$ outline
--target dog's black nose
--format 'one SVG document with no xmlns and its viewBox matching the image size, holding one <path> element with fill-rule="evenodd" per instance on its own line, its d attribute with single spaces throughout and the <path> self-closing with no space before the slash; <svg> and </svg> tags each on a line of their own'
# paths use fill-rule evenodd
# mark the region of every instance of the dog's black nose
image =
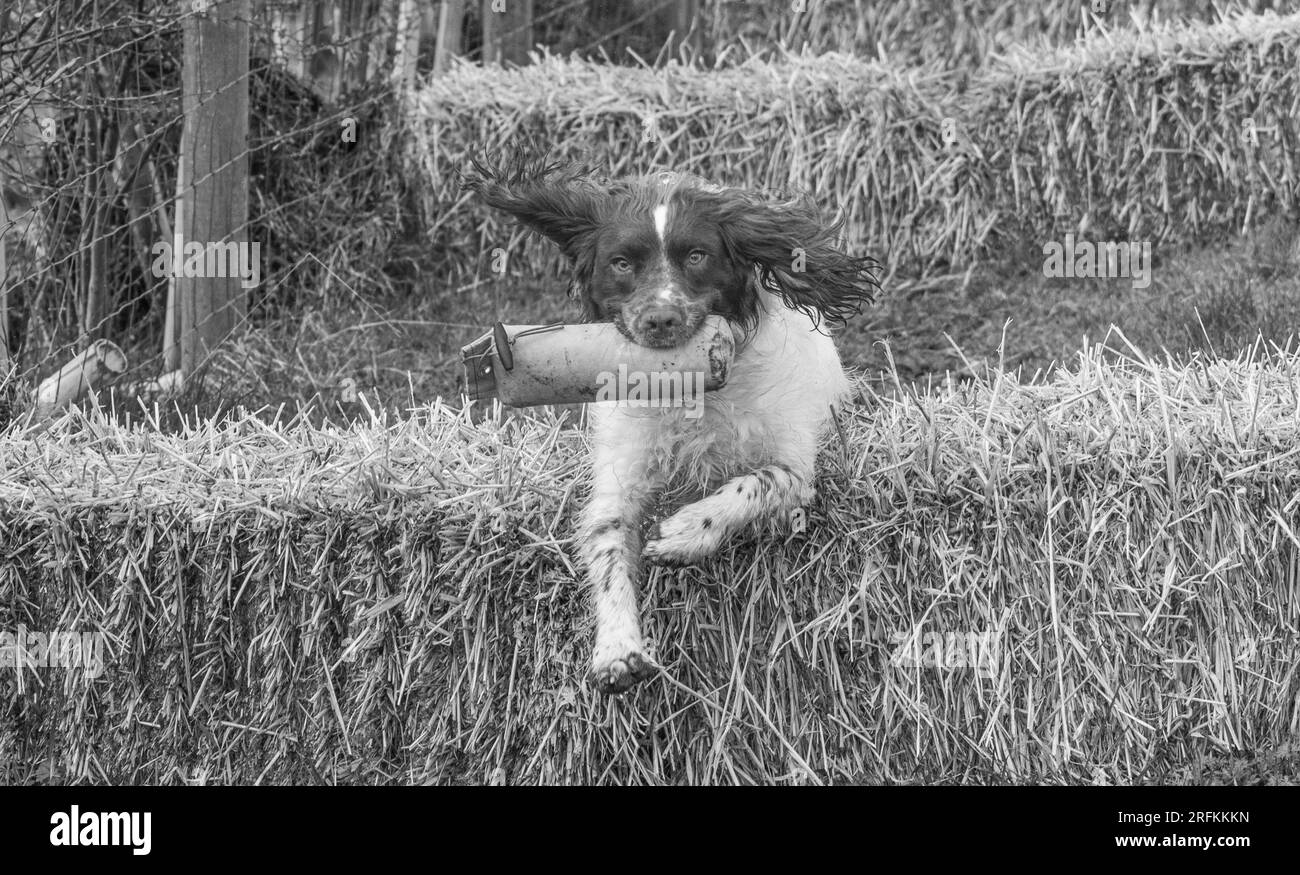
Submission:
<svg viewBox="0 0 1300 875">
<path fill-rule="evenodd" d="M 659 304 L 652 306 L 643 312 L 639 320 L 639 328 L 646 333 L 658 336 L 674 334 L 685 323 L 685 314 L 680 307 L 664 304 Z"/>
</svg>

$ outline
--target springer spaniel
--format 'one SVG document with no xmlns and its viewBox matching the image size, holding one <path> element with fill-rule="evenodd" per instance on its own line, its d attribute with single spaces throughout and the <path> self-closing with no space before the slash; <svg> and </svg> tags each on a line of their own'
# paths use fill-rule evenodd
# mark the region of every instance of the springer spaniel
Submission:
<svg viewBox="0 0 1300 875">
<path fill-rule="evenodd" d="M 616 182 L 561 167 L 520 164 L 493 170 L 478 162 L 464 184 L 490 206 L 505 212 L 558 245 L 572 266 L 572 292 L 581 298 L 588 321 L 612 321 L 626 338 L 645 347 L 670 348 L 689 340 L 710 313 L 723 316 L 732 328 L 737 350 L 725 387 L 705 395 L 703 415 L 690 416 L 681 406 L 645 407 L 606 402 L 588 405 L 594 445 L 594 469 L 589 497 L 581 516 L 578 541 L 593 600 L 596 626 L 591 680 L 601 693 L 620 693 L 659 671 L 640 632 L 637 591 L 642 561 L 667 565 L 691 564 L 710 556 L 730 537 L 755 526 L 782 520 L 813 498 L 814 465 L 820 436 L 850 387 L 832 339 L 818 328 L 822 319 L 841 324 L 878 292 L 877 261 L 847 254 L 835 243 L 836 228 L 802 200 L 777 202 L 743 190 L 723 188 L 686 174 L 664 173 Z M 701 496 L 650 527 L 642 539 L 643 520 L 655 501 L 663 497 Z"/>
</svg>

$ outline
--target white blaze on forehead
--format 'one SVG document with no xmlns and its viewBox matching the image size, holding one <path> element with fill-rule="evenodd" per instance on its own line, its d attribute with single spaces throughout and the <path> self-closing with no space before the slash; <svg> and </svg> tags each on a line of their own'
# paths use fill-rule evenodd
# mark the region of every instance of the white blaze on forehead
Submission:
<svg viewBox="0 0 1300 875">
<path fill-rule="evenodd" d="M 653 220 L 660 245 L 659 258 L 666 271 L 667 268 L 667 253 L 664 245 L 669 217 L 669 204 L 661 203 L 653 209 Z M 662 302 L 671 302 L 677 298 L 677 292 L 671 279 L 658 293 L 657 298 Z"/>
<path fill-rule="evenodd" d="M 654 208 L 653 215 L 655 228 L 661 245 L 663 244 L 665 237 L 668 219 L 668 204 L 660 204 Z"/>
</svg>

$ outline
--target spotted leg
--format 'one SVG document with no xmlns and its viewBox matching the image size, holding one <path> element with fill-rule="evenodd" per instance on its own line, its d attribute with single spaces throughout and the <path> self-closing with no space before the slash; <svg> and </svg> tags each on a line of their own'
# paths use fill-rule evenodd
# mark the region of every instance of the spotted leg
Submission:
<svg viewBox="0 0 1300 875">
<path fill-rule="evenodd" d="M 642 465 L 628 459 L 626 451 L 596 445 L 592 492 L 582 513 L 579 531 L 580 554 L 586 569 L 596 626 L 591 675 L 592 684 L 603 694 L 621 693 L 659 671 L 645 651 L 640 629 L 637 590 L 640 573 L 640 523 L 652 489 Z"/>
<path fill-rule="evenodd" d="M 729 538 L 751 524 L 764 519 L 782 518 L 813 498 L 811 455 L 807 463 L 778 462 L 759 468 L 748 474 L 733 478 L 709 496 L 684 506 L 652 528 L 642 551 L 649 562 L 666 565 L 684 565 L 694 563 L 712 554 Z"/>
</svg>

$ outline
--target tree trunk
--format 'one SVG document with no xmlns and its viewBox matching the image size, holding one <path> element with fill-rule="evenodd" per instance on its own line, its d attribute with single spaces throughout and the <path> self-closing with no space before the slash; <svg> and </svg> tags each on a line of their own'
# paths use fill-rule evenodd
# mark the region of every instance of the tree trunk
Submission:
<svg viewBox="0 0 1300 875">
<path fill-rule="evenodd" d="M 400 91 L 406 92 L 413 87 L 417 66 L 419 42 L 422 19 L 416 0 L 401 0 L 399 8 L 395 36 L 395 53 L 393 74 Z"/>
</svg>

